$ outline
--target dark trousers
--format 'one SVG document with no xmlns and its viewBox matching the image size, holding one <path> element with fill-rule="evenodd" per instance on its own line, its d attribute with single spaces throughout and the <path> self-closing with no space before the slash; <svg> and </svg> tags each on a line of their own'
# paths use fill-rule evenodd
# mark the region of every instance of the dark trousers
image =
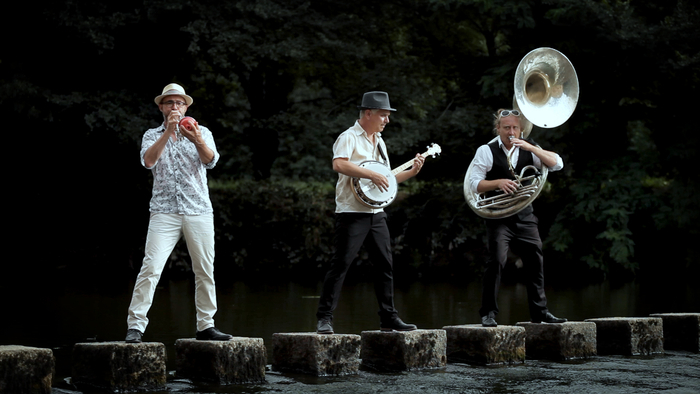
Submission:
<svg viewBox="0 0 700 394">
<path fill-rule="evenodd" d="M 479 312 L 482 317 L 492 311 L 498 315 L 497 299 L 501 278 L 501 272 L 507 261 L 507 253 L 509 249 L 521 258 L 526 277 L 526 284 L 530 317 L 534 320 L 540 320 L 547 312 L 547 302 L 544 289 L 544 278 L 542 244 L 539 234 L 537 217 L 532 213 L 522 217 L 516 215 L 503 219 L 485 219 L 488 233 L 488 244 L 489 256 L 483 280 L 482 297 L 482 305 Z"/>
<path fill-rule="evenodd" d="M 382 212 L 376 214 L 354 213 L 342 213 L 336 214 L 335 234 L 334 239 L 335 251 L 325 278 L 319 302 L 317 313 L 317 319 L 332 319 L 332 315 L 337 306 L 342 286 L 346 275 L 360 248 L 364 244 L 370 258 L 374 272 L 374 287 L 379 307 L 379 314 L 382 320 L 386 320 L 396 315 L 393 297 L 393 263 L 390 242 L 390 236 L 386 220 L 386 214 Z"/>
</svg>

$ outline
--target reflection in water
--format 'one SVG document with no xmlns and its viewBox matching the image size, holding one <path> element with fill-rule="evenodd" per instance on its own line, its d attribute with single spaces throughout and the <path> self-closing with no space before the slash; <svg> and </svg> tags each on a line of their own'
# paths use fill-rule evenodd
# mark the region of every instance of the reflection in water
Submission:
<svg viewBox="0 0 700 394">
<path fill-rule="evenodd" d="M 56 378 L 70 376 L 70 350 L 73 343 L 89 341 L 123 341 L 126 331 L 126 316 L 133 283 L 123 283 L 115 286 L 83 288 L 58 284 L 45 293 L 34 291 L 34 297 L 18 297 L 16 293 L 6 294 L 6 288 L 0 289 L 3 299 L 14 301 L 8 305 L 8 315 L 16 325 L 3 324 L 1 343 L 52 348 L 57 359 Z M 228 281 L 224 278 L 217 278 L 219 312 L 215 317 L 217 327 L 235 336 L 263 338 L 270 354 L 270 342 L 273 332 L 310 332 L 315 330 L 315 315 L 321 283 L 310 285 L 295 283 L 249 283 Z M 549 307 L 555 315 L 577 322 L 587 318 L 647 316 L 651 313 L 700 311 L 700 293 L 688 284 L 673 283 L 673 287 L 657 283 L 641 284 L 631 282 L 616 287 L 606 283 L 573 288 L 547 288 Z M 409 284 L 397 284 L 395 302 L 402 319 L 424 329 L 441 328 L 448 325 L 478 324 L 481 286 L 477 281 L 462 284 L 416 282 Z M 149 317 L 150 323 L 144 337 L 145 342 L 163 342 L 168 350 L 168 369 L 173 371 L 175 361 L 174 344 L 177 339 L 195 337 L 194 291 L 192 281 L 182 280 L 164 280 L 159 285 Z M 380 325 L 372 283 L 345 283 L 335 315 L 334 328 L 337 333 L 358 334 L 366 330 L 377 330 Z M 501 312 L 497 318 L 499 324 L 508 325 L 529 319 L 525 286 L 520 284 L 502 284 L 499 296 Z"/>
</svg>

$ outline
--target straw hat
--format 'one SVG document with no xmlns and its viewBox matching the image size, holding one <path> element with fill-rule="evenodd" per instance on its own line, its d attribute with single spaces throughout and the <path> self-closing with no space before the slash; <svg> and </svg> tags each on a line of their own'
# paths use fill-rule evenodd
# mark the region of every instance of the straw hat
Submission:
<svg viewBox="0 0 700 394">
<path fill-rule="evenodd" d="M 163 97 L 171 95 L 178 95 L 184 97 L 187 105 L 189 106 L 193 103 L 193 99 L 185 93 L 185 91 L 183 87 L 175 83 L 171 83 L 166 86 L 163 90 L 161 95 L 157 96 L 154 100 L 156 104 L 160 104 Z"/>
</svg>

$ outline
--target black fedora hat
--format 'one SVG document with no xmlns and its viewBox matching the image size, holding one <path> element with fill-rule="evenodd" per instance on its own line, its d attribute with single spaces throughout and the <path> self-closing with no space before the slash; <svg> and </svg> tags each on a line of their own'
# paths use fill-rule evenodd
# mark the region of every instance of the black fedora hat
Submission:
<svg viewBox="0 0 700 394">
<path fill-rule="evenodd" d="M 373 91 L 364 93 L 362 103 L 357 109 L 380 109 L 392 111 L 396 111 L 396 109 L 391 108 L 388 93 L 380 91 Z"/>
</svg>

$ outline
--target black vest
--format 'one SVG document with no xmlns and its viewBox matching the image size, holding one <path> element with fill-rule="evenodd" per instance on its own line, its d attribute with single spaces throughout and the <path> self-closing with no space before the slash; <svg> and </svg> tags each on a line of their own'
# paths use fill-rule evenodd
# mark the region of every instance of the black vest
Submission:
<svg viewBox="0 0 700 394">
<path fill-rule="evenodd" d="M 515 179 L 509 168 L 507 155 L 499 145 L 499 140 L 488 144 L 488 145 L 491 150 L 493 158 L 493 162 L 492 169 L 486 173 L 486 180 L 505 179 Z M 517 175 L 519 175 L 523 168 L 529 165 L 533 165 L 532 153 L 525 151 L 520 151 L 517 164 L 514 170 Z M 534 212 L 531 204 L 519 212 L 517 216 L 522 217 Z M 528 140 L 529 143 L 536 145 L 535 141 Z M 494 191 L 486 194 L 488 196 L 495 194 Z"/>
<path fill-rule="evenodd" d="M 491 150 L 493 158 L 493 165 L 491 170 L 487 172 L 485 180 L 506 179 L 514 180 L 515 178 L 510 171 L 507 156 L 503 150 L 499 145 L 499 141 L 495 141 L 487 145 Z M 530 152 L 522 151 L 519 154 L 518 162 L 515 168 L 515 173 L 519 175 L 523 168 L 528 165 L 533 165 L 532 153 L 531 155 Z"/>
</svg>

